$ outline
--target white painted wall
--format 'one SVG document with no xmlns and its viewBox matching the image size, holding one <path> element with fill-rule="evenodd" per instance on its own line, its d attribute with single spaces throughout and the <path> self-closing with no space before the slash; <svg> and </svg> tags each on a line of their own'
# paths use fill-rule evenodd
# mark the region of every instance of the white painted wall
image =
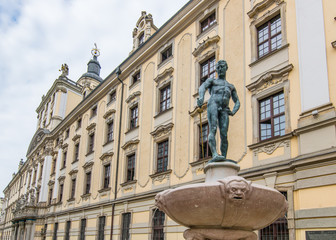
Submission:
<svg viewBox="0 0 336 240">
<path fill-rule="evenodd" d="M 52 157 L 50 156 L 46 156 L 44 160 L 44 164 L 42 176 L 41 188 L 40 192 L 39 201 L 44 202 L 46 202 L 48 197 L 48 183 L 50 178 L 51 170 Z"/>
<path fill-rule="evenodd" d="M 60 117 L 64 118 L 65 116 L 66 110 L 67 94 L 68 93 L 60 92 L 61 96 L 60 102 L 59 115 Z"/>
<path fill-rule="evenodd" d="M 302 112 L 330 102 L 329 101 L 329 95 L 328 76 L 326 58 L 326 50 L 324 26 L 323 11 L 322 0 L 296 0 L 296 17 L 297 25 L 298 45 L 299 65 L 301 96 L 301 100 Z"/>
</svg>

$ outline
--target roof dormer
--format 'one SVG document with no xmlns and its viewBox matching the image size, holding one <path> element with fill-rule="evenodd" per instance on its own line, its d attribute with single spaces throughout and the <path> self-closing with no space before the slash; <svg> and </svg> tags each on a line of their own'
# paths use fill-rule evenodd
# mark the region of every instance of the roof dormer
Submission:
<svg viewBox="0 0 336 240">
<path fill-rule="evenodd" d="M 151 14 L 147 14 L 146 11 L 141 11 L 141 16 L 138 20 L 136 24 L 136 28 L 134 28 L 133 33 L 133 48 L 131 53 L 135 51 L 137 49 L 155 33 L 158 29 L 153 23 L 153 19 Z"/>
</svg>

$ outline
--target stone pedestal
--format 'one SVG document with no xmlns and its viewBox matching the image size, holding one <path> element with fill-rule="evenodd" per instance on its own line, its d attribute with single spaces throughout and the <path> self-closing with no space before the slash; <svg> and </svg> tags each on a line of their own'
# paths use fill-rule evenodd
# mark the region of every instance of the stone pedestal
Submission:
<svg viewBox="0 0 336 240">
<path fill-rule="evenodd" d="M 239 165 L 233 161 L 225 161 L 227 162 L 223 162 L 209 163 L 207 164 L 204 169 L 204 173 L 206 174 L 205 182 L 215 182 L 220 179 L 231 176 L 237 176 L 240 169 Z"/>
</svg>

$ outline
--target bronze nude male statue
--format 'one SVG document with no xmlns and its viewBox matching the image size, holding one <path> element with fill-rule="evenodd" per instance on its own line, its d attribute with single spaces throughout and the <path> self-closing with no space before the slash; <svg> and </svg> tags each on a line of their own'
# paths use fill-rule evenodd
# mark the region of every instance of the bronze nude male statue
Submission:
<svg viewBox="0 0 336 240">
<path fill-rule="evenodd" d="M 207 107 L 207 115 L 209 127 L 208 143 L 212 153 L 213 158 L 208 162 L 214 162 L 225 161 L 227 153 L 228 147 L 227 133 L 229 124 L 229 116 L 232 116 L 239 110 L 240 104 L 237 92 L 234 86 L 226 81 L 226 73 L 228 69 L 227 61 L 223 60 L 219 60 L 216 65 L 216 71 L 218 74 L 218 78 L 208 78 L 199 88 L 199 98 L 197 101 L 198 108 L 202 106 L 204 101 L 204 94 L 208 89 L 211 96 L 208 102 Z M 219 155 L 216 149 L 216 141 L 215 137 L 217 129 L 217 123 L 219 127 L 221 143 L 220 146 L 221 155 Z M 230 110 L 229 105 L 230 97 L 235 104 L 232 110 Z"/>
</svg>

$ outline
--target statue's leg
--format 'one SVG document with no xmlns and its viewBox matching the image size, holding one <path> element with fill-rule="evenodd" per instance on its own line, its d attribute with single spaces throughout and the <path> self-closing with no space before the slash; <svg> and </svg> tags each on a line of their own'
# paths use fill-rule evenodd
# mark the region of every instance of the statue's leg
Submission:
<svg viewBox="0 0 336 240">
<path fill-rule="evenodd" d="M 227 133 L 229 125 L 229 118 L 228 114 L 224 111 L 221 111 L 219 114 L 219 120 L 218 118 L 219 123 L 220 133 L 221 143 L 220 148 L 222 156 L 224 156 L 226 159 L 228 147 Z"/>
<path fill-rule="evenodd" d="M 207 106 L 207 115 L 208 119 L 209 129 L 208 141 L 211 152 L 213 157 L 218 156 L 218 154 L 216 148 L 216 140 L 215 138 L 217 129 L 218 113 L 217 107 L 215 103 L 209 101 L 208 105 Z"/>
</svg>

